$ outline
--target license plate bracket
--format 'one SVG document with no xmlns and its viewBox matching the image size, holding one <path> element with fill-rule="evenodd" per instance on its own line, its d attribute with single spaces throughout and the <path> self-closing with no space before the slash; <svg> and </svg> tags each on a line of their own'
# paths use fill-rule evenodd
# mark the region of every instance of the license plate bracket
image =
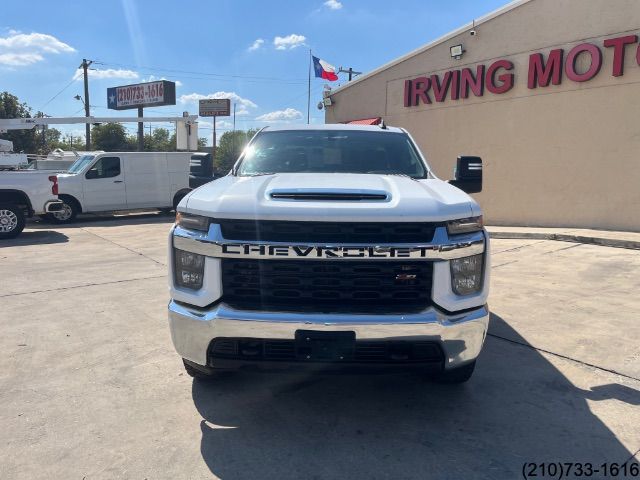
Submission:
<svg viewBox="0 0 640 480">
<path fill-rule="evenodd" d="M 350 360 L 354 357 L 355 343 L 355 331 L 328 331 L 296 330 L 295 335 L 296 355 L 299 360 L 306 361 L 340 362 Z"/>
</svg>

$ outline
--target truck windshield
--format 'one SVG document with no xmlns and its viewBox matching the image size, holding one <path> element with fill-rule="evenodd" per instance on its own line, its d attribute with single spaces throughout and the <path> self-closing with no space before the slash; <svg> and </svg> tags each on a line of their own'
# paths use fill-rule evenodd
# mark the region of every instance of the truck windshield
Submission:
<svg viewBox="0 0 640 480">
<path fill-rule="evenodd" d="M 237 173 L 240 176 L 262 175 L 276 173 L 338 173 L 395 174 L 405 175 L 415 178 L 426 178 L 427 170 L 407 134 L 384 131 L 324 130 L 291 130 L 260 133 L 244 152 Z"/>
<path fill-rule="evenodd" d="M 95 158 L 94 155 L 83 155 L 76 160 L 70 167 L 67 173 L 71 173 L 73 174 L 78 173 L 81 171 Z"/>
</svg>

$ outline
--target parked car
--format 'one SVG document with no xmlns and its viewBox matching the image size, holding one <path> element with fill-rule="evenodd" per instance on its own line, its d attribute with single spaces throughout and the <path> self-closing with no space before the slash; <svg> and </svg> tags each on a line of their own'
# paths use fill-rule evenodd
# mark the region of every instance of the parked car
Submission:
<svg viewBox="0 0 640 480">
<path fill-rule="evenodd" d="M 193 191 L 178 204 L 176 224 L 170 233 L 169 278 L 171 297 L 168 312 L 172 340 L 190 376 L 209 379 L 218 371 L 242 368 L 383 369 L 429 372 L 442 382 L 457 383 L 470 379 L 486 336 L 489 319 L 489 238 L 483 226 L 480 207 L 468 194 L 482 190 L 482 160 L 477 157 L 458 157 L 455 180 L 438 180 L 410 135 L 400 128 L 343 125 L 264 128 L 252 139 L 230 174 Z"/>
<path fill-rule="evenodd" d="M 52 176 L 49 172 L 26 170 L 24 171 L 0 171 L 0 239 L 14 238 L 22 232 L 25 226 L 26 218 L 35 215 L 42 215 L 55 212 L 63 208 L 63 204 L 58 198 L 58 185 L 56 176 Z"/>
<path fill-rule="evenodd" d="M 67 223 L 73 221 L 79 213 L 89 213 L 146 209 L 150 208 L 168 210 L 175 208 L 184 196 L 191 191 L 194 185 L 198 186 L 213 179 L 213 170 L 210 155 L 187 152 L 102 152 L 104 153 L 82 155 L 69 169 L 66 173 L 57 175 L 59 186 L 59 197 L 63 204 L 63 209 L 51 214 L 49 218 L 58 223 Z"/>
</svg>

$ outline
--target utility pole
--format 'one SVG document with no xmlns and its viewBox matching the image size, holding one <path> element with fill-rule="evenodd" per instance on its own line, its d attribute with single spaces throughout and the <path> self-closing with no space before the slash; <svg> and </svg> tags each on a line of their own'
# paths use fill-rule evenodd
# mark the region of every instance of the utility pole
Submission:
<svg viewBox="0 0 640 480">
<path fill-rule="evenodd" d="M 360 72 L 354 71 L 352 67 L 350 67 L 347 69 L 346 70 L 341 67 L 340 67 L 338 71 L 338 73 L 348 73 L 348 81 L 351 81 L 353 77 L 353 76 L 362 74 L 362 72 Z"/>
<path fill-rule="evenodd" d="M 90 102 L 89 97 L 88 74 L 88 67 L 94 62 L 84 59 L 80 67 L 83 69 L 84 81 L 84 88 L 85 116 L 90 118 Z M 86 151 L 91 151 L 90 126 L 87 122 L 85 131 L 86 137 Z"/>
<path fill-rule="evenodd" d="M 312 57 L 312 52 L 310 48 L 309 51 L 309 57 L 308 78 L 308 92 L 307 113 L 307 124 L 310 124 L 310 109 L 311 87 L 311 79 Z"/>
<path fill-rule="evenodd" d="M 138 125 L 138 151 L 142 152 L 144 149 L 144 137 L 143 122 L 139 122 Z M 143 117 L 143 109 L 142 107 L 138 107 L 138 117 L 141 118 Z"/>
<path fill-rule="evenodd" d="M 216 153 L 216 124 L 217 116 L 213 116 L 213 135 L 212 154 L 212 158 L 215 163 Z"/>
<path fill-rule="evenodd" d="M 236 128 L 236 104 L 234 101 L 233 108 L 233 124 L 232 143 L 232 151 L 235 155 L 235 142 L 236 134 L 235 136 Z"/>
</svg>

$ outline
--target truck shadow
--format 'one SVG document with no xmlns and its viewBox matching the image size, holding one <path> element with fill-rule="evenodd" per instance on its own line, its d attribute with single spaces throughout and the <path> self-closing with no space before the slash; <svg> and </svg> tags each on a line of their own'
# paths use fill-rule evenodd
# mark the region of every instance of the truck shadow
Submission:
<svg viewBox="0 0 640 480">
<path fill-rule="evenodd" d="M 68 237 L 62 233 L 54 230 L 37 230 L 33 231 L 24 231 L 17 237 L 13 239 L 0 241 L 0 248 L 7 247 L 22 246 L 38 244 L 40 245 L 45 244 L 65 243 L 69 241 Z"/>
<path fill-rule="evenodd" d="M 44 228 L 53 228 L 60 230 L 90 226 L 94 226 L 107 227 L 112 226 L 114 227 L 126 225 L 138 225 L 164 223 L 170 224 L 174 222 L 175 217 L 175 213 L 166 214 L 153 212 L 154 213 L 140 213 L 115 215 L 111 214 L 80 214 L 74 222 L 67 224 L 55 224 L 42 219 L 32 220 L 28 226 L 35 229 Z"/>
<path fill-rule="evenodd" d="M 440 386 L 417 377 L 400 375 L 334 376 L 235 374 L 210 383 L 194 381 L 192 389 L 193 402 L 201 415 L 201 455 L 212 473 L 224 479 L 269 478 L 348 478 L 493 479 L 520 478 L 524 462 L 625 462 L 633 455 L 590 409 L 586 399 L 598 401 L 618 398 L 632 405 L 639 405 L 640 392 L 615 383 L 584 390 L 576 387 L 553 365 L 534 349 L 489 337 L 471 382 L 461 386 Z M 497 315 L 490 319 L 512 338 L 527 343 Z"/>
</svg>

